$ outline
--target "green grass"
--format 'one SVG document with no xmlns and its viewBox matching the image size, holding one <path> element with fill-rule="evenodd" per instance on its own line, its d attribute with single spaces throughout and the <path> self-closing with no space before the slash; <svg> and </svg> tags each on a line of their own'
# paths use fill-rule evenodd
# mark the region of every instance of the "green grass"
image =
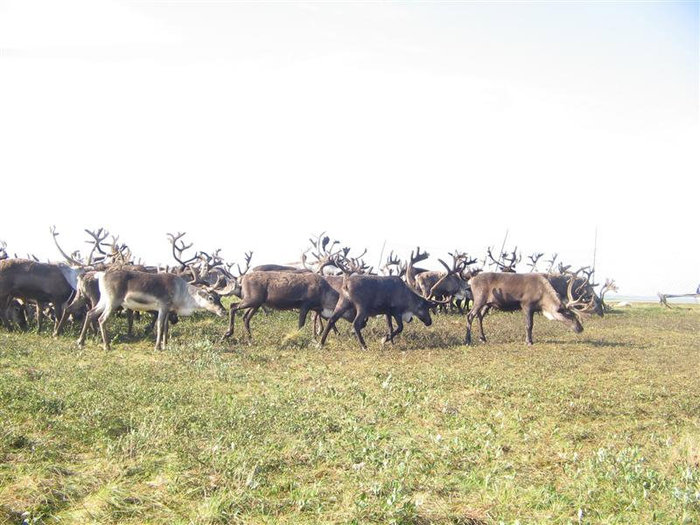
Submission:
<svg viewBox="0 0 700 525">
<path fill-rule="evenodd" d="M 174 329 L 170 349 L 154 353 L 151 340 L 125 341 L 123 320 L 112 323 L 113 350 L 105 353 L 93 337 L 82 351 L 75 348 L 76 331 L 56 340 L 47 335 L 0 333 L 0 522 L 87 523 L 700 523 L 700 308 L 637 307 L 585 322 L 586 331 L 579 336 L 539 316 L 535 320 L 535 347 L 525 347 L 522 315 L 497 313 L 484 320 L 489 343 L 463 348 L 464 317 L 439 316 L 431 329 L 412 322 L 394 346 L 378 344 L 385 322 L 373 320 L 366 331 L 370 352 L 360 351 L 345 322 L 324 350 L 315 347 L 309 326 L 297 332 L 293 314 L 258 315 L 253 321 L 254 342 L 218 343 L 225 321 L 203 316 L 181 321 Z"/>
</svg>

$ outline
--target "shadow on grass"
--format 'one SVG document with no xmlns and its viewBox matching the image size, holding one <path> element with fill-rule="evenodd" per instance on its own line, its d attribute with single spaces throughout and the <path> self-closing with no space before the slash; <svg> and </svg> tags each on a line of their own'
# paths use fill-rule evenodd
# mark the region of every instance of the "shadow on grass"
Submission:
<svg viewBox="0 0 700 525">
<path fill-rule="evenodd" d="M 567 340 L 563 339 L 543 339 L 539 342 L 556 345 L 571 345 L 584 347 L 605 348 L 618 348 L 641 349 L 649 348 L 651 345 L 642 345 L 637 343 L 616 341 L 584 339 L 582 340 L 571 339 Z M 538 344 L 536 340 L 534 344 Z"/>
</svg>

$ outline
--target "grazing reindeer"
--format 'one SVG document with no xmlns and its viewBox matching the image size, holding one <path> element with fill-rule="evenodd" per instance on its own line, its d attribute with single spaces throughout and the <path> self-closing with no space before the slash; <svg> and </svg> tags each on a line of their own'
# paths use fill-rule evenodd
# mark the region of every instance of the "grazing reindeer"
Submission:
<svg viewBox="0 0 700 525">
<path fill-rule="evenodd" d="M 219 296 L 213 292 L 213 288 L 201 288 L 190 284 L 180 277 L 169 273 L 154 274 L 127 270 L 113 270 L 105 272 L 99 272 L 95 275 L 98 281 L 100 296 L 98 303 L 87 314 L 78 342 L 78 346 L 83 346 L 88 326 L 99 316 L 99 326 L 105 351 L 110 349 L 106 331 L 106 324 L 109 318 L 116 309 L 122 306 L 137 311 L 158 311 L 155 350 L 163 349 L 168 339 L 168 314 L 172 312 L 183 316 L 191 315 L 194 311 L 204 309 L 221 316 L 225 316 L 225 310 L 221 304 Z"/>
<path fill-rule="evenodd" d="M 28 327 L 26 312 L 26 304 L 22 301 L 18 299 L 11 299 L 11 300 L 5 314 L 8 321 L 17 325 L 21 331 L 26 331 Z"/>
<path fill-rule="evenodd" d="M 526 343 L 532 346 L 533 315 L 540 310 L 548 319 L 560 321 L 578 333 L 584 331 L 578 316 L 596 309 L 594 292 L 590 284 L 582 285 L 576 274 L 570 275 L 551 275 L 535 273 L 520 274 L 500 272 L 498 273 L 488 272 L 476 275 L 470 281 L 474 304 L 467 316 L 467 329 L 465 343 L 471 345 L 471 328 L 474 318 L 478 319 L 482 342 L 486 341 L 483 329 L 483 317 L 487 309 L 492 308 L 507 311 L 521 310 L 525 313 L 526 329 Z M 578 298 L 573 298 L 574 288 L 580 293 Z"/>
<path fill-rule="evenodd" d="M 361 330 L 365 327 L 370 316 L 383 315 L 387 316 L 390 333 L 383 339 L 390 342 L 403 331 L 403 323 L 411 321 L 414 316 L 419 318 L 427 327 L 433 323 L 429 311 L 438 303 L 426 299 L 414 292 L 406 283 L 396 276 L 365 275 L 353 273 L 351 267 L 337 258 L 335 265 L 343 271 L 342 292 L 328 323 L 325 328 L 320 343 L 325 344 L 328 334 L 339 318 L 346 316 L 354 310 L 355 314 L 352 323 L 353 329 L 362 349 L 367 349 Z M 392 329 L 390 320 L 392 317 L 397 323 L 396 331 Z"/>
<path fill-rule="evenodd" d="M 603 311 L 609 310 L 609 306 L 605 304 L 604 299 L 605 294 L 610 291 L 616 292 L 620 291 L 614 279 L 607 278 L 599 293 L 599 297 Z"/>
</svg>

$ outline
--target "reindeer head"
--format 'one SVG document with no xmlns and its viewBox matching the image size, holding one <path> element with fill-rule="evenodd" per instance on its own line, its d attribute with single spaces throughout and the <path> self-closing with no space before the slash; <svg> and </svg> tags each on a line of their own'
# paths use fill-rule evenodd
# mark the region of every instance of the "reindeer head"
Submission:
<svg viewBox="0 0 700 525">
<path fill-rule="evenodd" d="M 217 315 L 217 316 L 222 317 L 226 315 L 226 311 L 221 302 L 221 296 L 209 288 L 206 288 L 190 284 L 189 286 L 192 297 L 198 306 Z"/>
<path fill-rule="evenodd" d="M 603 308 L 601 300 L 596 294 L 594 288 L 596 285 L 591 282 L 593 271 L 587 268 L 582 268 L 570 274 L 567 290 L 567 296 L 566 309 L 572 312 L 578 317 L 594 314 L 601 316 L 603 315 Z M 578 275 L 583 273 L 583 276 Z"/>
</svg>

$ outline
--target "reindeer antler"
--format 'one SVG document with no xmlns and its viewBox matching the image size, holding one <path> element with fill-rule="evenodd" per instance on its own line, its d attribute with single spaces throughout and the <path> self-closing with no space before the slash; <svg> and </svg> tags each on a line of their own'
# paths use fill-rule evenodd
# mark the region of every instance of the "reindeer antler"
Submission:
<svg viewBox="0 0 700 525">
<path fill-rule="evenodd" d="M 68 255 L 60 246 L 57 240 L 59 234 L 55 226 L 51 226 L 50 231 L 53 237 L 55 245 L 63 257 L 71 264 L 76 266 L 83 267 L 88 266 L 81 261 L 77 260 L 79 253 L 78 251 L 73 252 L 72 256 Z"/>
<path fill-rule="evenodd" d="M 244 256 L 246 264 L 245 268 L 242 272 L 240 265 L 236 265 L 238 270 L 239 276 L 238 275 L 239 278 L 246 274 L 248 271 L 250 267 L 250 263 L 252 259 L 253 253 L 251 250 L 250 252 L 246 252 Z"/>
<path fill-rule="evenodd" d="M 527 264 L 530 268 L 530 272 L 535 272 L 537 268 L 537 264 L 540 258 L 543 257 L 544 253 L 535 253 L 533 254 L 528 256 L 530 263 Z"/>
<path fill-rule="evenodd" d="M 175 234 L 168 233 L 167 236 L 172 246 L 172 253 L 173 257 L 181 266 L 182 271 L 199 258 L 197 253 L 188 259 L 184 260 L 182 258 L 184 252 L 192 247 L 193 243 L 186 245 L 182 239 L 186 234 L 186 232 L 179 232 Z"/>
<path fill-rule="evenodd" d="M 104 241 L 109 236 L 109 232 L 101 227 L 97 231 L 92 231 L 87 229 L 83 230 L 93 239 L 85 241 L 88 244 L 92 244 L 93 246 L 87 257 L 87 264 L 89 265 L 93 263 L 93 258 L 96 251 L 102 256 L 96 259 L 96 262 L 103 262 L 108 255 L 102 248 L 103 245 L 108 245 Z"/>
</svg>

